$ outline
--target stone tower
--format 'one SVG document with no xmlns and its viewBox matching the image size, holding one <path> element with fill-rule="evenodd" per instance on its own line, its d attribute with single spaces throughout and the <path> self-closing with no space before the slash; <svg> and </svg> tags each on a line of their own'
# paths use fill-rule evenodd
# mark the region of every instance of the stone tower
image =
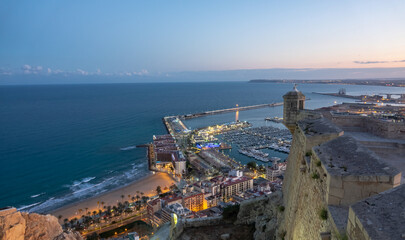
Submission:
<svg viewBox="0 0 405 240">
<path fill-rule="evenodd" d="M 297 90 L 297 86 L 295 83 L 293 90 L 287 93 L 283 96 L 284 101 L 283 118 L 283 123 L 290 131 L 293 135 L 296 125 L 297 119 L 299 112 L 299 111 L 304 109 L 305 101 L 305 95 L 301 92 Z"/>
</svg>

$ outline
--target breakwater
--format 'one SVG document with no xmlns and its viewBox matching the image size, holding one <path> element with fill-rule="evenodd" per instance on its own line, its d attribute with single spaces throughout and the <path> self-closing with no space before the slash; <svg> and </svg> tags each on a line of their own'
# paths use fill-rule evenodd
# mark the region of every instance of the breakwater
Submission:
<svg viewBox="0 0 405 240">
<path fill-rule="evenodd" d="M 206 116 L 209 115 L 221 114 L 230 112 L 243 111 L 249 110 L 266 107 L 272 107 L 281 106 L 284 104 L 281 102 L 277 102 L 279 103 L 264 104 L 247 106 L 241 107 L 237 107 L 225 109 L 216 110 L 203 112 L 199 113 L 183 115 L 179 115 L 178 117 L 186 120 L 188 119 Z"/>
</svg>

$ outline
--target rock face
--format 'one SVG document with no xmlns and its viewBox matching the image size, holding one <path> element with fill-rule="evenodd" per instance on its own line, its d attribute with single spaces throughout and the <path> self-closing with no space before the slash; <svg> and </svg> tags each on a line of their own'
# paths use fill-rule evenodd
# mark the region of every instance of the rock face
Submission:
<svg viewBox="0 0 405 240">
<path fill-rule="evenodd" d="M 272 194 L 268 196 L 264 196 L 250 200 L 245 201 L 241 203 L 236 223 L 234 224 L 250 224 L 255 223 L 255 228 L 254 239 L 258 240 L 273 239 L 275 236 L 277 228 L 277 224 L 279 220 L 281 213 L 284 208 L 281 204 L 282 204 L 282 194 L 280 191 Z"/>
<path fill-rule="evenodd" d="M 82 239 L 80 234 L 72 232 L 63 232 L 61 225 L 58 222 L 57 218 L 51 215 L 42 215 L 34 213 L 31 214 L 18 212 L 15 208 L 8 208 L 4 209 L 0 209 L 0 239 L 5 240 L 73 240 Z"/>
</svg>

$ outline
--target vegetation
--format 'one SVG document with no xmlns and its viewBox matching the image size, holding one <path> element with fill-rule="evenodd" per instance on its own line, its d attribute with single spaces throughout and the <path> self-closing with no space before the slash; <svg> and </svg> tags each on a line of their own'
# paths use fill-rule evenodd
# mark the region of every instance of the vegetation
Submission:
<svg viewBox="0 0 405 240">
<path fill-rule="evenodd" d="M 278 205 L 278 209 L 280 212 L 284 212 L 285 208 L 284 206 L 280 205 L 279 207 Z"/>
<path fill-rule="evenodd" d="M 314 179 L 319 179 L 320 176 L 319 175 L 317 172 L 313 172 L 315 173 L 312 173 L 311 178 Z"/>
<path fill-rule="evenodd" d="M 141 210 L 141 208 L 146 206 L 147 201 L 149 200 L 149 196 L 144 196 L 143 197 L 144 193 L 137 191 L 142 197 L 138 195 L 130 196 L 132 195 L 127 195 L 129 201 L 120 202 L 115 206 L 108 206 L 104 205 L 104 202 L 97 202 L 98 206 L 99 207 L 103 206 L 102 209 L 94 210 L 91 213 L 88 208 L 82 209 L 78 209 L 79 214 L 84 214 L 79 218 L 69 219 L 65 218 L 62 225 L 64 229 L 73 229 L 80 232 L 83 231 L 87 231 L 93 229 L 96 227 L 104 226 L 117 223 L 122 221 L 124 217 L 130 218 L 139 213 L 134 210 Z M 96 233 L 96 235 L 91 235 L 86 239 L 99 239 L 99 237 Z M 123 199 L 126 197 L 122 194 L 121 197 Z M 62 216 L 57 216 L 61 219 L 62 219 Z M 128 202 L 132 199 L 132 203 Z"/>
<path fill-rule="evenodd" d="M 307 151 L 309 152 L 306 152 L 305 156 L 312 156 L 312 151 Z"/>
<path fill-rule="evenodd" d="M 93 233 L 93 234 L 87 236 L 86 240 L 96 240 L 100 239 L 97 233 Z"/>
<path fill-rule="evenodd" d="M 236 221 L 238 213 L 240 208 L 239 204 L 235 204 L 235 205 L 228 206 L 224 208 L 223 213 L 223 219 L 229 221 L 233 222 Z"/>
<path fill-rule="evenodd" d="M 348 236 L 345 234 L 341 234 L 337 232 L 338 233 L 335 233 L 337 239 L 340 240 L 348 240 Z"/>
<path fill-rule="evenodd" d="M 320 219 L 325 220 L 329 219 L 328 218 L 328 213 L 326 209 L 324 208 L 322 208 L 319 213 L 319 215 Z"/>
<path fill-rule="evenodd" d="M 257 163 L 254 161 L 250 161 L 252 162 L 247 163 L 247 167 L 251 170 L 256 170 L 257 168 Z"/>
<path fill-rule="evenodd" d="M 161 186 L 157 186 L 156 189 L 157 194 L 160 195 L 162 192 Z"/>
<path fill-rule="evenodd" d="M 318 160 L 316 163 L 316 166 L 320 167 L 321 165 L 321 161 Z"/>
</svg>

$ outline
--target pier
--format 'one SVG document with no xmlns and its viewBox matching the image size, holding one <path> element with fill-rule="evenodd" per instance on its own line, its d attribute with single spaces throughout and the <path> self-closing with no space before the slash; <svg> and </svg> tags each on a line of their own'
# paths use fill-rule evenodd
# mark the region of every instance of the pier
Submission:
<svg viewBox="0 0 405 240">
<path fill-rule="evenodd" d="M 279 103 L 264 104 L 256 105 L 241 107 L 237 107 L 225 109 L 216 110 L 203 112 L 199 113 L 183 115 L 177 116 L 180 118 L 184 119 L 188 119 L 206 116 L 209 115 L 221 114 L 230 112 L 243 111 L 261 108 L 268 107 L 272 107 L 281 106 L 284 104 L 281 102 L 277 102 Z"/>
</svg>

